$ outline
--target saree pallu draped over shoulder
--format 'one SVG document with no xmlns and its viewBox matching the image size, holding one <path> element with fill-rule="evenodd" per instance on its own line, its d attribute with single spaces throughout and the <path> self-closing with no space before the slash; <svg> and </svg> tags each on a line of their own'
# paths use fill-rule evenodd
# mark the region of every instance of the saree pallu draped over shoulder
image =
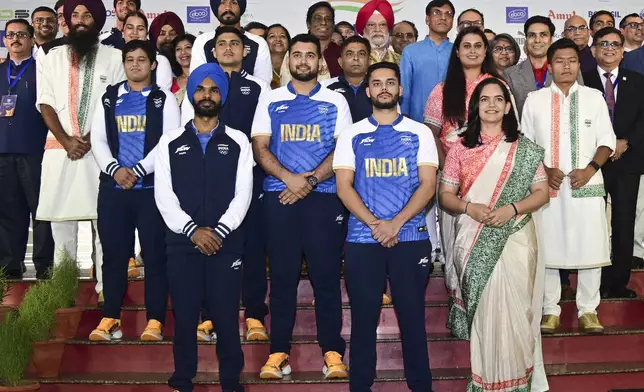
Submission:
<svg viewBox="0 0 644 392">
<path fill-rule="evenodd" d="M 471 341 L 471 358 L 472 376 L 467 391 L 531 392 L 531 380 L 535 365 L 535 350 L 540 349 L 537 340 L 541 338 L 533 320 L 541 314 L 532 307 L 537 266 L 537 239 L 531 214 L 514 216 L 506 225 L 498 228 L 484 225 L 463 214 L 455 217 L 453 250 L 454 264 L 459 280 L 449 315 L 448 326 L 456 337 Z M 506 142 L 499 137 L 474 149 L 459 148 L 466 154 L 471 154 L 457 179 L 447 171 L 441 182 L 460 187 L 460 198 L 467 202 L 486 204 L 491 210 L 525 199 L 533 183 L 546 180 L 542 165 L 544 150 L 523 136 L 513 143 Z"/>
</svg>

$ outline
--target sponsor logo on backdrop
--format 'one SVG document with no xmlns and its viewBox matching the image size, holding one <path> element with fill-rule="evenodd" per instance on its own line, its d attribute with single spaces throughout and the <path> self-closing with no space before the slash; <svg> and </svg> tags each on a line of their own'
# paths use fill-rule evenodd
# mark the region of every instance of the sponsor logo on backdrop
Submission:
<svg viewBox="0 0 644 392">
<path fill-rule="evenodd" d="M 620 13 L 620 11 L 607 11 L 610 12 L 612 16 L 616 19 L 621 19 L 622 17 Z M 600 10 L 591 10 L 593 11 L 588 11 L 587 15 L 589 19 L 590 18 L 597 12 Z"/>
<path fill-rule="evenodd" d="M 552 20 L 562 20 L 564 21 L 568 19 L 573 16 L 577 15 L 575 11 L 572 11 L 572 13 L 561 13 L 557 11 L 551 10 L 549 10 L 548 15 L 548 17 Z"/>
<path fill-rule="evenodd" d="M 9 9 L 2 9 L 4 10 L 0 10 L 0 20 L 10 20 L 16 18 L 29 19 L 30 13 L 30 11 L 26 9 L 19 9 L 15 10 Z"/>
<path fill-rule="evenodd" d="M 148 20 L 148 21 L 152 21 L 155 17 L 161 14 L 161 13 L 168 12 L 168 10 L 165 10 L 157 12 L 145 12 L 141 10 L 146 16 Z M 106 15 L 107 19 L 111 19 L 116 17 L 116 13 L 114 9 L 109 9 L 111 10 L 106 10 Z M 28 18 L 28 15 L 27 17 L 24 18 Z M 0 19 L 2 19 L 1 16 Z"/>
<path fill-rule="evenodd" d="M 506 7 L 506 23 L 510 24 L 515 23 L 525 23 L 529 17 L 528 7 Z"/>
<path fill-rule="evenodd" d="M 369 0 L 329 0 L 332 6 L 335 10 L 340 11 L 358 12 Z M 389 0 L 395 13 L 396 13 L 403 9 L 404 7 L 405 0 Z"/>
<path fill-rule="evenodd" d="M 187 23 L 203 23 L 210 24 L 210 19 L 211 12 L 209 6 L 187 6 Z"/>
</svg>

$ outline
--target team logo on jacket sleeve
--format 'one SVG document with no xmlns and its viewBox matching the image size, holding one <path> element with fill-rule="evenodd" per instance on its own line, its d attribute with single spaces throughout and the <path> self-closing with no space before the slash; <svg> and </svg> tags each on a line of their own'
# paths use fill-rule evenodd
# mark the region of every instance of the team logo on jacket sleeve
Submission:
<svg viewBox="0 0 644 392">
<path fill-rule="evenodd" d="M 159 108 L 161 107 L 163 103 L 163 99 L 160 97 L 156 97 L 158 98 L 154 98 L 153 101 L 155 108 Z"/>
<path fill-rule="evenodd" d="M 247 86 L 244 86 L 240 87 L 240 92 L 244 95 L 249 95 L 251 92 L 251 88 Z"/>
<path fill-rule="evenodd" d="M 181 146 L 176 149 L 175 154 L 181 155 L 185 155 L 190 148 L 190 146 L 186 144 L 185 144 Z"/>
</svg>

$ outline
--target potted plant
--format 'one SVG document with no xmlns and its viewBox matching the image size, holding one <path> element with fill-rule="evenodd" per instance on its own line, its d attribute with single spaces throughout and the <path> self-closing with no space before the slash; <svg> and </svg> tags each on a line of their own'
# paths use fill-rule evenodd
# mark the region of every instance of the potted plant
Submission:
<svg viewBox="0 0 644 392">
<path fill-rule="evenodd" d="M 7 314 L 15 308 L 11 306 L 2 305 L 6 297 L 9 290 L 5 268 L 0 268 L 0 323 L 2 323 Z"/>
<path fill-rule="evenodd" d="M 67 254 L 63 256 L 61 263 L 53 267 L 51 282 L 53 289 L 52 298 L 56 312 L 56 326 L 54 332 L 55 338 L 67 340 L 74 338 L 78 329 L 83 310 L 81 307 L 76 307 L 75 302 L 79 285 L 78 280 L 80 271 L 75 260 L 74 260 Z"/>
<path fill-rule="evenodd" d="M 59 372 L 60 365 L 65 345 L 64 339 L 50 339 L 50 335 L 55 325 L 55 316 L 54 287 L 51 281 L 41 281 L 30 288 L 26 293 L 22 303 L 18 309 L 19 315 L 19 322 L 25 330 L 33 343 L 33 361 L 38 377 L 57 377 Z"/>
<path fill-rule="evenodd" d="M 27 332 L 23 327 L 18 318 L 18 313 L 15 311 L 8 314 L 4 323 L 0 324 L 0 360 L 0 392 L 16 392 L 39 391 L 39 384 L 36 382 L 23 381 L 24 374 L 30 360 L 32 352 L 32 343 Z"/>
</svg>

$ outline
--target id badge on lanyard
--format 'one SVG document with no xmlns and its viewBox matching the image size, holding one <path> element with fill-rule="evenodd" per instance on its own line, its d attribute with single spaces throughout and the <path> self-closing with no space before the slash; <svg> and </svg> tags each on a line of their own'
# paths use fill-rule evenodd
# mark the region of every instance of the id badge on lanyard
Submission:
<svg viewBox="0 0 644 392">
<path fill-rule="evenodd" d="M 17 94 L 11 94 L 11 90 L 18 84 L 21 78 L 27 69 L 31 66 L 35 59 L 32 56 L 14 78 L 11 77 L 13 64 L 10 59 L 7 68 L 7 81 L 9 84 L 9 90 L 7 94 L 2 96 L 0 100 L 0 117 L 11 117 L 15 115 L 16 106 L 18 97 Z"/>
</svg>

